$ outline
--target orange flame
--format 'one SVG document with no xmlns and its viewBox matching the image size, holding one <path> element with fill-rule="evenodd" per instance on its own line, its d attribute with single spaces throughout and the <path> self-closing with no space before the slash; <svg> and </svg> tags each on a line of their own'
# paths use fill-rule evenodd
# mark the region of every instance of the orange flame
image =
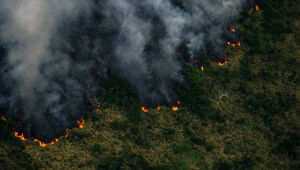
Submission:
<svg viewBox="0 0 300 170">
<path fill-rule="evenodd" d="M 232 44 L 228 41 L 227 44 L 230 45 Z"/>
<path fill-rule="evenodd" d="M 42 147 L 46 147 L 48 145 L 52 145 L 59 141 L 59 139 L 62 139 L 63 137 L 62 135 L 61 137 L 57 138 L 55 138 L 55 140 L 49 143 L 47 143 L 43 142 L 38 139 L 34 139 L 34 142 L 40 143 L 38 144 Z M 16 131 L 15 130 L 14 135 L 24 141 L 27 140 L 22 132 L 22 134 L 20 134 Z M 82 127 L 84 123 L 84 119 L 82 118 L 81 117 L 81 121 L 77 121 L 81 123 L 81 127 Z M 66 129 L 66 133 L 64 137 L 69 137 L 68 136 L 68 129 Z"/>
<path fill-rule="evenodd" d="M 5 121 L 8 120 L 4 117 L 6 116 L 1 116 L 1 119 Z"/>
<path fill-rule="evenodd" d="M 259 6 L 257 4 L 255 7 L 256 12 L 257 11 L 259 10 Z"/>
<path fill-rule="evenodd" d="M 203 72 L 204 70 L 204 66 L 202 66 L 200 67 Z"/>
<path fill-rule="evenodd" d="M 158 112 L 160 110 L 160 106 L 158 106 L 157 109 Z"/>
<path fill-rule="evenodd" d="M 144 106 L 142 106 L 142 111 L 144 112 L 148 112 L 149 110 Z"/>
<path fill-rule="evenodd" d="M 226 63 L 227 65 L 227 61 L 226 58 L 222 57 L 220 58 L 225 60 L 223 61 L 225 62 L 218 61 L 218 65 L 221 66 L 225 65 Z"/>
<path fill-rule="evenodd" d="M 34 142 L 40 143 L 38 144 L 42 147 L 48 146 L 47 145 L 47 144 L 37 139 L 34 139 Z M 52 143 L 52 142 L 51 141 L 51 143 Z M 54 142 L 53 143 L 54 145 Z"/>
<path fill-rule="evenodd" d="M 240 41 L 238 41 L 237 44 L 239 47 L 241 45 Z"/>
<path fill-rule="evenodd" d="M 237 31 L 235 30 L 237 29 L 231 28 L 231 32 L 233 32 L 233 33 Z"/>
<path fill-rule="evenodd" d="M 180 105 L 182 103 L 179 101 L 177 101 L 177 104 Z"/>
<path fill-rule="evenodd" d="M 237 45 L 234 43 L 232 43 L 232 46 L 235 47 Z"/>
<path fill-rule="evenodd" d="M 178 106 L 172 106 L 172 110 L 175 111 L 179 110 L 178 109 Z"/>
<path fill-rule="evenodd" d="M 83 128 L 84 120 L 82 117 L 80 121 L 77 121 L 77 123 L 79 126 L 79 128 Z"/>
<path fill-rule="evenodd" d="M 97 112 L 101 111 L 100 110 L 100 104 L 97 104 L 96 108 L 97 106 L 96 111 Z"/>
<path fill-rule="evenodd" d="M 66 129 L 66 133 L 65 137 L 68 137 L 68 129 Z"/>
<path fill-rule="evenodd" d="M 25 141 L 26 139 L 23 133 L 20 135 L 19 134 L 16 130 L 14 133 L 16 137 L 20 138 L 21 140 Z"/>
</svg>

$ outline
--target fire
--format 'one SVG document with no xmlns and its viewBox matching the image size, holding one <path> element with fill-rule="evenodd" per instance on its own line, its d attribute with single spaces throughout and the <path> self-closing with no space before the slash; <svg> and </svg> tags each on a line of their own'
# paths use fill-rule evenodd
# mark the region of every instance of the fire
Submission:
<svg viewBox="0 0 300 170">
<path fill-rule="evenodd" d="M 101 111 L 100 110 L 100 106 L 102 105 L 98 104 L 97 104 L 96 108 L 97 106 L 96 111 L 97 112 Z"/>
<path fill-rule="evenodd" d="M 79 128 L 83 128 L 84 120 L 82 117 L 81 120 L 77 121 L 77 123 L 79 126 Z"/>
<path fill-rule="evenodd" d="M 1 119 L 5 121 L 8 120 L 3 116 L 1 116 Z"/>
<path fill-rule="evenodd" d="M 180 105 L 182 103 L 179 101 L 177 101 L 177 104 Z"/>
<path fill-rule="evenodd" d="M 26 139 L 23 133 L 20 135 L 19 134 L 16 130 L 14 133 L 16 137 L 20 138 L 21 140 L 25 141 Z"/>
<path fill-rule="evenodd" d="M 48 145 L 54 145 L 55 143 L 56 142 L 57 142 L 64 137 L 66 137 L 64 138 L 68 137 L 68 129 L 66 129 L 66 133 L 65 136 L 62 136 L 58 138 L 55 138 L 54 141 L 49 142 L 51 143 L 46 143 L 41 141 L 38 139 L 34 139 L 34 142 L 40 143 L 38 144 L 42 147 L 46 147 Z M 22 132 L 22 134 L 20 134 L 16 131 L 15 130 L 14 135 L 24 141 L 27 140 Z M 85 119 L 81 118 L 81 121 L 77 121 L 77 123 L 80 122 L 79 127 L 82 128 L 83 128 L 84 120 Z"/>
<path fill-rule="evenodd" d="M 144 106 L 142 106 L 142 111 L 144 112 L 148 112 L 149 110 Z"/>
<path fill-rule="evenodd" d="M 223 62 L 223 63 L 219 61 L 218 64 L 220 66 L 222 66 L 226 64 L 228 62 Z"/>
<path fill-rule="evenodd" d="M 202 66 L 200 67 L 203 72 L 204 70 L 204 66 Z"/>
<path fill-rule="evenodd" d="M 227 45 L 235 47 L 238 46 L 242 45 L 241 44 L 239 40 L 237 43 L 232 43 L 228 41 L 227 44 Z"/>
<path fill-rule="evenodd" d="M 233 32 L 233 33 L 237 31 L 235 30 L 237 29 L 231 28 L 231 32 Z"/>
<path fill-rule="evenodd" d="M 218 65 L 221 66 L 225 65 L 226 63 L 227 65 L 227 61 L 226 58 L 223 57 L 222 56 L 220 61 L 218 61 Z M 223 61 L 222 62 L 222 60 L 223 60 Z"/>
<path fill-rule="evenodd" d="M 47 144 L 37 139 L 34 139 L 34 142 L 40 143 L 38 144 L 42 147 L 48 146 L 47 145 Z M 52 142 L 51 141 L 51 143 L 52 143 Z M 54 142 L 53 143 L 54 145 Z"/>
<path fill-rule="evenodd" d="M 257 4 L 255 7 L 256 12 L 257 11 L 259 10 L 259 6 Z"/>
<path fill-rule="evenodd" d="M 68 129 L 66 129 L 66 133 L 65 137 L 68 137 Z"/>
<path fill-rule="evenodd" d="M 157 111 L 161 110 L 160 109 L 160 106 L 157 106 Z"/>
<path fill-rule="evenodd" d="M 178 110 L 178 106 L 173 106 L 172 109 L 173 111 L 177 111 Z"/>
</svg>

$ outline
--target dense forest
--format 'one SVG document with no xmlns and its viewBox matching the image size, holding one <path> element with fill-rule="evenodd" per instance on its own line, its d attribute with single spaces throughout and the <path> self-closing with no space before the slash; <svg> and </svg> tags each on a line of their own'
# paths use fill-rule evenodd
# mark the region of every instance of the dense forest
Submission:
<svg viewBox="0 0 300 170">
<path fill-rule="evenodd" d="M 16 121 L 12 119 L 0 118 L 0 169 L 121 169 L 300 169 L 300 103 L 300 76 L 300 0 L 258 0 L 259 11 L 251 12 L 244 10 L 240 19 L 236 24 L 240 28 L 241 40 L 241 46 L 237 47 L 228 46 L 224 41 L 224 54 L 228 63 L 222 66 L 218 66 L 218 58 L 202 53 L 204 70 L 187 66 L 183 68 L 182 72 L 186 80 L 174 90 L 181 104 L 176 112 L 169 107 L 161 105 L 160 110 L 152 109 L 144 113 L 135 94 L 130 87 L 116 76 L 105 80 L 101 85 L 105 88 L 104 92 L 99 93 L 94 100 L 100 105 L 89 113 L 85 113 L 83 128 L 69 129 L 67 137 L 61 139 L 53 145 L 42 147 L 31 139 L 24 141 L 15 137 L 14 132 Z"/>
</svg>

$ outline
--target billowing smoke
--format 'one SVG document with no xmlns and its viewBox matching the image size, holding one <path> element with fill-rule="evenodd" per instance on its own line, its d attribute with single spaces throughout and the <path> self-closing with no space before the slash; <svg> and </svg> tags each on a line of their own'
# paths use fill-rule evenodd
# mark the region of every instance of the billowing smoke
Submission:
<svg viewBox="0 0 300 170">
<path fill-rule="evenodd" d="M 184 64 L 189 64 L 190 60 L 183 60 L 176 53 L 179 46 L 183 44 L 188 47 L 190 55 L 196 55 L 199 51 L 222 55 L 222 47 L 225 41 L 222 37 L 232 21 L 236 20 L 245 4 L 244 0 L 153 0 L 146 1 L 130 0 L 1 0 L 0 5 L 0 41 L 1 45 L 0 54 L 1 77 L 0 104 L 7 114 L 20 120 L 26 128 L 25 135 L 37 137 L 44 140 L 52 139 L 74 125 L 75 120 L 79 119 L 85 111 L 86 101 L 95 90 L 99 90 L 96 83 L 104 79 L 111 74 L 117 75 L 131 86 L 138 96 L 142 105 L 155 106 L 164 104 L 171 105 L 176 101 L 173 90 L 177 83 L 183 82 L 184 78 L 181 74 L 181 69 Z"/>
</svg>

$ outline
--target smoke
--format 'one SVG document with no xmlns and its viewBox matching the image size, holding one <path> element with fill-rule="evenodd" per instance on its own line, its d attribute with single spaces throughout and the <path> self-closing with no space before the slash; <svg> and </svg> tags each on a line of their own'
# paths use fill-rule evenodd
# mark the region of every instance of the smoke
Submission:
<svg viewBox="0 0 300 170">
<path fill-rule="evenodd" d="M 57 37 L 59 36 L 59 27 L 75 20 L 80 14 L 85 12 L 88 8 L 87 4 L 80 0 L 66 0 L 62 1 L 58 0 L 5 0 L 0 3 L 1 9 L 1 15 L 3 15 L 0 34 L 2 42 L 8 53 L 2 61 L 6 63 L 2 66 L 2 80 L 7 94 L 0 100 L 7 109 L 8 115 L 19 118 L 23 122 L 27 122 L 27 126 L 31 125 L 31 133 L 35 136 L 42 136 L 47 139 L 52 138 L 59 133 L 64 133 L 63 129 L 72 126 L 71 121 L 82 115 L 84 100 L 83 88 L 74 74 L 84 66 L 77 66 L 75 61 L 62 50 L 58 48 L 53 49 L 56 43 L 60 43 Z"/>
<path fill-rule="evenodd" d="M 195 55 L 200 51 L 221 55 L 224 42 L 222 36 L 232 21 L 237 20 L 246 0 L 154 0 L 148 1 L 126 0 L 3 0 L 0 3 L 0 42 L 3 48 L 0 54 L 1 75 L 0 106 L 5 108 L 8 115 L 15 117 L 32 128 L 27 128 L 25 135 L 39 137 L 45 140 L 53 138 L 59 134 L 63 133 L 65 128 L 72 127 L 85 111 L 86 99 L 97 90 L 95 82 L 103 80 L 110 72 L 118 76 L 130 85 L 135 91 L 143 105 L 154 106 L 165 104 L 172 105 L 177 101 L 172 91 L 176 85 L 184 80 L 181 71 L 182 66 L 192 61 L 182 61 L 176 53 L 179 46 L 184 44 L 188 47 L 190 55 Z"/>
</svg>

